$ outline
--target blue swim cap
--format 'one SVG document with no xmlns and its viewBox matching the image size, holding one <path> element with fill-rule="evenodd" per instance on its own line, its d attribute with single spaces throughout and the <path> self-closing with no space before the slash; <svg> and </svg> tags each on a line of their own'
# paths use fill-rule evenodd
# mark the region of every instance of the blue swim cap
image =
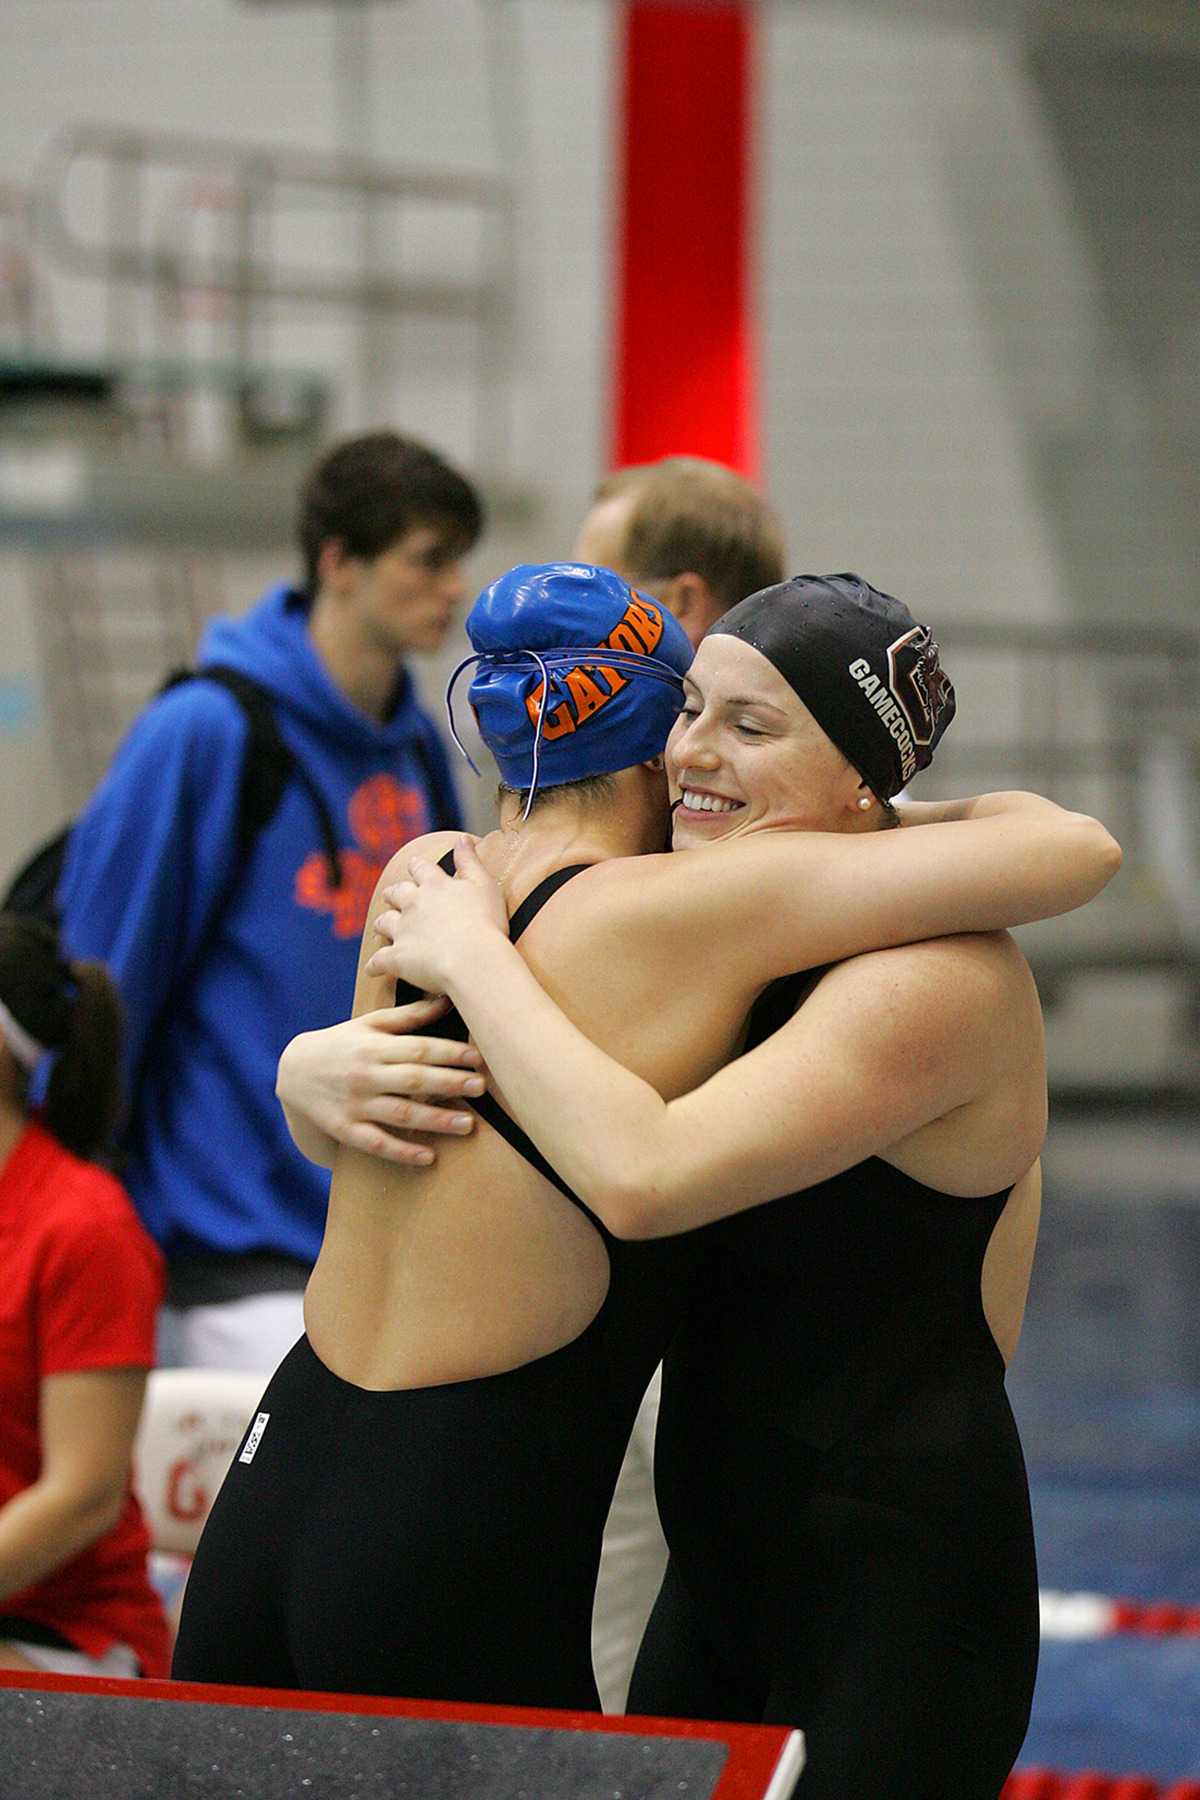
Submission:
<svg viewBox="0 0 1200 1800">
<path fill-rule="evenodd" d="M 465 623 L 476 654 L 455 669 L 447 691 L 448 711 L 455 683 L 465 667 L 477 665 L 468 692 L 483 740 L 495 758 L 503 782 L 512 789 L 529 791 L 627 768 L 661 753 L 682 703 L 682 677 L 695 654 L 685 632 L 670 612 L 633 590 L 611 570 L 578 563 L 519 566 L 499 578 L 479 596 Z"/>
</svg>

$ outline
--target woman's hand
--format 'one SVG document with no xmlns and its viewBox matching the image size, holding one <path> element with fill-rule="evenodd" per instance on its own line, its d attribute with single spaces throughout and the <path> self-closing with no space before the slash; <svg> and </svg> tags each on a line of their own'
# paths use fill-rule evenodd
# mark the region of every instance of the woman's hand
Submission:
<svg viewBox="0 0 1200 1800">
<path fill-rule="evenodd" d="M 415 856 L 410 865 L 410 880 L 383 891 L 392 908 L 376 917 L 374 929 L 386 942 L 364 965 L 367 976 L 403 979 L 429 992 L 442 993 L 452 989 L 455 968 L 471 956 L 483 937 L 508 933 L 508 919 L 502 892 L 481 863 L 471 839 L 464 837 L 455 848 L 456 877 L 451 878 L 435 864 Z"/>
<path fill-rule="evenodd" d="M 411 1035 L 446 1011 L 447 1001 L 435 998 L 404 1006 L 374 1011 L 322 1030 L 302 1034 L 288 1044 L 279 1063 L 276 1090 L 298 1145 L 310 1159 L 328 1165 L 336 1143 L 404 1165 L 426 1166 L 435 1160 L 432 1149 L 394 1134 L 401 1130 L 461 1135 L 473 1129 L 472 1114 L 454 1109 L 453 1102 L 484 1092 L 480 1052 L 461 1042 Z"/>
</svg>

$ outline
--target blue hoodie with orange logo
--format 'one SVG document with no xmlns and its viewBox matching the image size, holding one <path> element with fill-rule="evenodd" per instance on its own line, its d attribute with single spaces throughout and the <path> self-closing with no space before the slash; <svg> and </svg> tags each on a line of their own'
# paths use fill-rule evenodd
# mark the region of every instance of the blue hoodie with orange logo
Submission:
<svg viewBox="0 0 1200 1800">
<path fill-rule="evenodd" d="M 71 834 L 59 895 L 67 952 L 107 962 L 126 1008 L 129 1117 L 123 1178 L 148 1228 L 172 1260 L 262 1252 L 313 1262 L 320 1248 L 329 1178 L 294 1147 L 274 1091 L 277 1060 L 290 1037 L 350 1015 L 360 938 L 374 884 L 395 849 L 432 828 L 462 823 L 440 738 L 403 672 L 391 716 L 381 725 L 355 708 L 327 674 L 307 637 L 305 596 L 281 585 L 241 619 L 217 618 L 206 632 L 197 662 L 238 668 L 268 690 L 280 735 L 320 791 L 336 829 L 343 881 L 334 889 L 316 808 L 300 779 L 289 779 L 278 807 L 240 869 L 236 839 L 248 723 L 239 702 L 213 682 L 187 681 L 158 697 L 135 722 Z"/>
</svg>

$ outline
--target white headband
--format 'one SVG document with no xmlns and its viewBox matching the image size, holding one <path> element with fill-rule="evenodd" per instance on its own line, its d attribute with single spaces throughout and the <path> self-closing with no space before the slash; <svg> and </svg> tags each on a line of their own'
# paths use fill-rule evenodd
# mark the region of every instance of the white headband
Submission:
<svg viewBox="0 0 1200 1800">
<path fill-rule="evenodd" d="M 47 1048 L 30 1035 L 15 1019 L 5 1004 L 0 1000 L 0 1036 L 18 1062 L 31 1071 L 47 1052 Z"/>
</svg>

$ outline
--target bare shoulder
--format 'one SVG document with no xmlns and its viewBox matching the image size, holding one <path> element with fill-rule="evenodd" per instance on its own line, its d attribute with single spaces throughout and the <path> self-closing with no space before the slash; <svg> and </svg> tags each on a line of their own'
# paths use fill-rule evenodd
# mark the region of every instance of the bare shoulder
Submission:
<svg viewBox="0 0 1200 1800">
<path fill-rule="evenodd" d="M 411 860 L 416 856 L 435 863 L 452 850 L 462 834 L 453 830 L 439 830 L 408 841 L 395 852 L 384 869 L 377 885 L 377 894 L 386 887 L 409 878 Z M 373 904 L 372 914 L 378 909 Z"/>
<path fill-rule="evenodd" d="M 663 959 L 661 946 L 647 923 L 654 915 L 654 902 L 649 891 L 657 887 L 652 865 L 671 862 L 670 856 L 615 857 L 585 868 L 551 895 L 522 936 L 521 951 L 542 984 L 580 1022 L 576 1007 L 581 991 L 595 986 L 595 971 L 603 968 L 605 992 L 628 1000 L 627 988 L 636 994 L 639 980 L 646 979 Z"/>
<path fill-rule="evenodd" d="M 942 1101 L 939 1112 L 976 1100 L 1000 1084 L 1042 1082 L 1044 1046 L 1037 993 L 1023 956 L 1007 933 L 950 936 L 866 953 L 838 964 L 822 974 L 795 1016 L 790 1028 L 799 1041 L 832 1056 L 844 1048 L 877 1080 L 891 1083 L 899 1091 L 936 1091 Z"/>
<path fill-rule="evenodd" d="M 665 1096 L 680 1094 L 704 1081 L 733 1054 L 754 991 L 735 958 L 713 949 L 713 936 L 694 928 L 693 917 L 679 900 L 681 865 L 706 861 L 711 851 L 692 856 L 653 855 L 609 860 L 585 869 L 552 896 L 521 938 L 520 951 L 542 987 L 586 1035 Z M 706 951 L 703 980 L 689 980 L 699 945 Z"/>
<path fill-rule="evenodd" d="M 938 1103 L 924 1123 L 898 1138 L 884 1158 L 921 1181 L 950 1194 L 990 1193 L 1012 1183 L 1039 1153 L 1046 1122 L 1045 1046 L 1037 991 L 1021 950 L 1006 932 L 949 937 L 867 954 L 838 966 L 821 983 L 830 1035 L 849 1013 L 858 1019 L 878 1077 L 906 1089 L 938 1095 Z"/>
<path fill-rule="evenodd" d="M 352 1015 L 393 1004 L 395 983 L 383 977 L 367 977 L 364 966 L 381 941 L 374 928 L 375 920 L 387 907 L 383 895 L 386 888 L 408 879 L 412 859 L 419 856 L 428 861 L 437 861 L 453 848 L 461 833 L 442 830 L 409 841 L 392 856 L 377 881 L 368 906 L 361 939 Z"/>
<path fill-rule="evenodd" d="M 840 1000 L 869 993 L 937 997 L 944 1006 L 957 1002 L 986 1007 L 1036 1003 L 1036 990 L 1024 956 L 1008 932 L 951 935 L 873 951 L 846 959 L 827 972 L 819 985 L 829 997 L 836 994 Z"/>
<path fill-rule="evenodd" d="M 593 928 L 619 928 L 623 921 L 633 922 L 646 916 L 654 903 L 654 893 L 663 887 L 659 866 L 672 862 L 668 854 L 609 858 L 584 868 L 551 897 L 544 910 L 565 921 L 569 916 L 573 930 L 587 931 Z"/>
<path fill-rule="evenodd" d="M 632 980 L 638 970 L 652 978 L 657 971 L 677 980 L 680 959 L 703 943 L 708 954 L 711 977 L 719 968 L 731 988 L 744 991 L 746 984 L 735 946 L 747 937 L 744 918 L 735 937 L 729 926 L 729 905 L 713 867 L 726 861 L 715 846 L 699 852 L 650 854 L 607 859 L 584 869 L 550 898 L 523 941 L 523 949 L 543 979 L 550 972 L 541 962 L 542 951 L 552 946 L 551 957 L 564 968 L 601 954 L 610 979 L 618 965 L 624 967 Z"/>
<path fill-rule="evenodd" d="M 591 867 L 569 884 L 570 908 L 576 928 L 581 931 L 625 925 L 641 933 L 660 934 L 672 942 L 686 942 L 698 931 L 714 937 L 745 933 L 745 900 L 752 893 L 757 906 L 769 905 L 779 877 L 800 862 L 820 868 L 821 849 L 815 835 L 790 834 L 790 840 L 765 834 L 728 844 L 714 844 L 697 851 L 612 858 Z"/>
</svg>

